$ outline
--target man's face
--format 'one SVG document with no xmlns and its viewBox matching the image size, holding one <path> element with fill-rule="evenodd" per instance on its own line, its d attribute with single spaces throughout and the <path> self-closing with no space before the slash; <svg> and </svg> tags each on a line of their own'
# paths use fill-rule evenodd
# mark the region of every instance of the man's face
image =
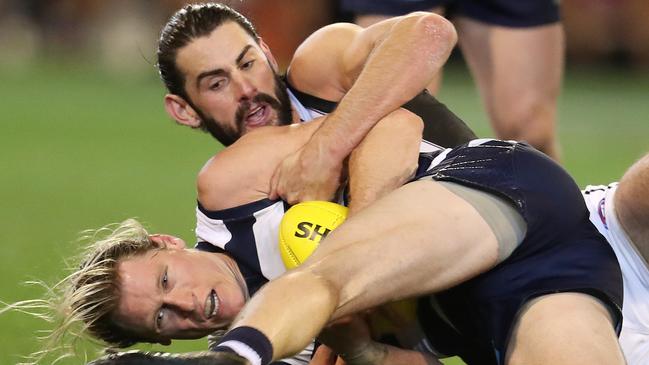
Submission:
<svg viewBox="0 0 649 365">
<path fill-rule="evenodd" d="M 234 22 L 227 22 L 216 28 L 209 36 L 197 38 L 179 50 L 176 60 L 178 68 L 185 78 L 185 88 L 187 95 L 201 120 L 210 131 L 217 129 L 216 133 L 222 135 L 231 142 L 253 129 L 261 126 L 272 125 L 291 124 L 291 106 L 284 86 L 271 65 L 267 54 L 259 43 Z"/>
<path fill-rule="evenodd" d="M 223 255 L 182 248 L 172 247 L 164 249 L 154 250 L 119 261 L 117 268 L 120 298 L 114 319 L 120 326 L 127 328 L 152 341 L 166 343 L 169 339 L 200 338 L 230 323 L 242 308 L 245 301 L 244 288 L 238 283 L 232 270 L 227 265 Z"/>
</svg>

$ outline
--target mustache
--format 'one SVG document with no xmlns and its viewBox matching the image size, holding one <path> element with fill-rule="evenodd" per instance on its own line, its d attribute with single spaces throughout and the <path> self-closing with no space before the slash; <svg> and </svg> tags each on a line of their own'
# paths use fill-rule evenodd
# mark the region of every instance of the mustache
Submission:
<svg viewBox="0 0 649 365">
<path fill-rule="evenodd" d="M 243 122 L 244 118 L 249 112 L 253 103 L 266 103 L 272 108 L 278 111 L 281 109 L 281 103 L 277 99 L 270 95 L 265 93 L 259 93 L 253 97 L 250 101 L 248 100 L 242 101 L 237 109 L 235 116 L 235 120 L 238 126 L 241 128 L 243 127 Z"/>
</svg>

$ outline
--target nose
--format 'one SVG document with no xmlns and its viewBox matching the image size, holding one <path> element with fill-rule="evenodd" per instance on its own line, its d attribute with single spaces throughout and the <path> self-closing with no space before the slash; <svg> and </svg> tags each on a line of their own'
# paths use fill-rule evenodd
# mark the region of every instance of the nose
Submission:
<svg viewBox="0 0 649 365">
<path fill-rule="evenodd" d="M 242 100 L 247 99 L 251 99 L 257 94 L 257 89 L 253 82 L 252 77 L 245 75 L 240 75 L 236 83 L 238 88 L 239 99 Z"/>
<path fill-rule="evenodd" d="M 192 313 L 198 308 L 196 296 L 189 290 L 184 290 L 180 288 L 175 288 L 168 293 L 165 300 L 167 306 L 178 310 L 179 311 L 187 313 Z"/>
</svg>

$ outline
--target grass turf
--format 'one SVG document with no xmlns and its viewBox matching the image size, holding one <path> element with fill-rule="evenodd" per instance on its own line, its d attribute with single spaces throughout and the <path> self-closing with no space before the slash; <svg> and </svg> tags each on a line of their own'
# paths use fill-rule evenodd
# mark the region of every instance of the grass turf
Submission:
<svg viewBox="0 0 649 365">
<path fill-rule="evenodd" d="M 62 259 L 76 253 L 78 232 L 135 216 L 144 221 L 151 230 L 176 234 L 191 243 L 193 239 L 195 195 L 193 180 L 202 163 L 221 147 L 207 136 L 175 125 L 164 113 L 162 106 L 162 87 L 153 75 L 126 77 L 111 77 L 88 67 L 59 66 L 50 64 L 20 71 L 0 70 L 1 145 L 0 237 L 3 247 L 0 257 L 0 299 L 9 302 L 38 297 L 43 291 L 20 284 L 29 279 L 42 279 L 51 284 L 62 276 Z M 646 101 L 649 88 L 649 76 L 619 70 L 568 71 L 560 104 L 560 132 L 565 166 L 573 174 L 580 185 L 607 183 L 618 179 L 627 166 L 649 149 L 649 106 Z M 474 88 L 464 68 L 452 67 L 445 75 L 444 89 L 440 98 L 483 136 L 491 134 Z M 0 365 L 21 362 L 21 357 L 38 348 L 35 331 L 44 328 L 41 322 L 19 313 L 0 314 Z M 205 349 L 205 341 L 176 341 L 171 348 L 145 345 L 139 348 L 178 351 Z M 79 364 L 81 359 L 67 359 L 61 364 Z M 446 364 L 458 365 L 461 361 L 451 359 Z"/>
</svg>

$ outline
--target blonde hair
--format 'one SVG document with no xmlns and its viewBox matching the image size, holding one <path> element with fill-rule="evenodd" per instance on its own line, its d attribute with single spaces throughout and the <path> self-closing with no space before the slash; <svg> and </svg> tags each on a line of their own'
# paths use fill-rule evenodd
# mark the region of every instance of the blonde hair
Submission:
<svg viewBox="0 0 649 365">
<path fill-rule="evenodd" d="M 76 354 L 77 341 L 89 334 L 102 341 L 107 345 L 121 348 L 130 346 L 138 342 L 147 341 L 117 324 L 112 317 L 120 298 L 117 265 L 118 261 L 159 247 L 150 240 L 148 233 L 136 219 L 128 219 L 119 224 L 105 227 L 95 231 L 88 231 L 84 238 L 91 242 L 78 257 L 77 264 L 68 265 L 71 273 L 52 287 L 40 282 L 34 282 L 46 288 L 46 294 L 43 299 L 29 300 L 7 305 L 0 313 L 10 310 L 14 310 L 30 314 L 55 324 L 55 328 L 41 339 L 45 341 L 43 349 L 32 354 L 29 358 L 34 363 L 38 363 L 47 355 L 54 353 L 61 353 L 53 362 Z"/>
</svg>

